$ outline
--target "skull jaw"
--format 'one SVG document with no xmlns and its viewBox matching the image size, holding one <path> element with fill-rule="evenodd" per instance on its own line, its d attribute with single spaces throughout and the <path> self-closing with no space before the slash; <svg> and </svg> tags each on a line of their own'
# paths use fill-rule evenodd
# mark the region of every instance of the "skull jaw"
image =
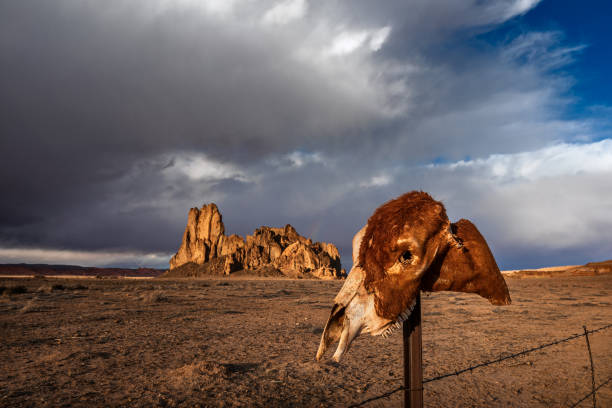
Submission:
<svg viewBox="0 0 612 408">
<path fill-rule="evenodd" d="M 369 333 L 372 335 L 379 335 L 386 331 L 393 322 L 382 318 L 369 319 L 365 316 L 358 313 L 352 313 L 354 308 L 352 307 L 348 310 L 342 307 L 335 315 L 330 316 L 322 337 L 316 356 L 317 361 L 321 360 L 329 345 L 338 341 L 338 345 L 332 359 L 338 363 L 342 356 L 348 351 L 353 340 L 361 333 Z M 362 309 L 363 304 L 359 304 L 352 301 L 350 306 L 357 305 L 357 309 Z M 336 304 L 332 310 L 341 305 Z M 372 304 L 371 308 L 373 309 L 373 302 L 368 302 Z"/>
<path fill-rule="evenodd" d="M 375 306 L 375 297 L 373 293 L 367 291 L 364 286 L 364 271 L 358 267 L 354 267 L 351 271 L 347 280 L 336 297 L 335 302 L 324 330 L 316 356 L 317 361 L 321 360 L 329 345 L 338 341 L 337 349 L 332 357 L 334 361 L 339 362 L 342 356 L 348 351 L 353 340 L 361 333 L 369 333 L 374 336 L 381 335 L 386 338 L 397 328 L 401 327 L 401 323 L 409 318 L 414 306 L 414 301 L 394 320 L 382 317 L 377 314 Z"/>
<path fill-rule="evenodd" d="M 353 340 L 361 333 L 368 333 L 374 336 L 382 335 L 383 339 L 389 337 L 396 329 L 400 328 L 403 322 L 409 319 L 416 303 L 414 302 L 395 320 L 391 320 L 382 318 L 375 314 L 373 297 L 371 294 L 364 302 L 352 301 L 346 309 L 339 304 L 335 304 L 320 343 L 316 356 L 316 360 L 320 361 L 328 347 L 333 342 L 338 341 L 338 346 L 332 358 L 334 361 L 339 362 L 342 356 L 348 351 Z"/>
</svg>

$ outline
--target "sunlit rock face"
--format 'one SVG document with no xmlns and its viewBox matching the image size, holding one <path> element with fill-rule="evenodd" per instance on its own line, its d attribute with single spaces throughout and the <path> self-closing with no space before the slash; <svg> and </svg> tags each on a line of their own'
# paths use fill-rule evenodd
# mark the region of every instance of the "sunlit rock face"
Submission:
<svg viewBox="0 0 612 408">
<path fill-rule="evenodd" d="M 473 223 L 463 218 L 454 224 L 449 221 L 444 206 L 426 193 L 413 191 L 384 204 L 373 213 L 368 222 L 353 238 L 353 268 L 338 295 L 325 328 L 316 358 L 321 359 L 327 347 L 335 341 L 340 342 L 333 357 L 337 362 L 348 349 L 352 341 L 362 332 L 386 336 L 409 318 L 415 305 L 416 294 L 420 291 L 452 291 L 478 294 L 496 305 L 507 305 L 511 301 L 507 286 L 485 240 Z"/>
<path fill-rule="evenodd" d="M 191 262 L 198 264 L 202 264 L 216 257 L 221 255 L 225 233 L 224 225 L 222 221 L 222 217 L 216 205 L 213 203 L 205 205 L 200 209 L 196 208 L 190 208 L 188 215 L 188 220 L 181 245 L 178 251 L 170 260 L 170 270 L 186 263 Z"/>
<path fill-rule="evenodd" d="M 253 271 L 274 269 L 278 275 L 296 278 L 341 279 L 345 277 L 345 272 L 341 267 L 339 252 L 333 243 L 315 242 L 298 234 L 294 227 L 289 224 L 282 228 L 275 228 L 263 226 L 255 230 L 253 234 L 246 236 L 246 240 L 237 235 L 226 236 L 221 214 L 215 203 L 204 205 L 201 209 L 191 208 L 188 215 L 188 221 L 180 248 L 170 261 L 170 271 L 185 265 L 206 265 L 209 272 L 228 275 L 234 272 L 245 270 Z"/>
</svg>

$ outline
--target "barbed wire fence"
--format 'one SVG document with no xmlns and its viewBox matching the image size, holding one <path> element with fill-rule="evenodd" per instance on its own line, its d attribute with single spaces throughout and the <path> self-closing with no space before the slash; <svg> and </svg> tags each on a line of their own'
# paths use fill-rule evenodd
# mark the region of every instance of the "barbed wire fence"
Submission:
<svg viewBox="0 0 612 408">
<path fill-rule="evenodd" d="M 430 378 L 423 379 L 423 385 L 427 383 L 438 381 L 449 377 L 458 376 L 477 369 L 499 363 L 503 361 L 520 357 L 540 350 L 574 340 L 585 336 L 589 356 L 591 376 L 591 391 L 569 407 L 574 408 L 590 397 L 592 398 L 593 403 L 593 407 L 596 407 L 596 392 L 601 388 L 612 381 L 612 377 L 607 378 L 604 382 L 596 386 L 595 383 L 595 374 L 589 338 L 589 334 L 597 333 L 612 328 L 612 323 L 589 331 L 586 326 L 583 326 L 584 332 L 561 339 L 546 343 L 514 353 L 502 356 L 496 359 L 481 362 L 477 364 Z M 361 407 L 372 402 L 389 397 L 401 391 L 414 391 L 418 389 L 409 389 L 403 385 L 384 393 L 364 400 L 356 404 L 350 405 L 349 408 L 354 408 Z"/>
</svg>

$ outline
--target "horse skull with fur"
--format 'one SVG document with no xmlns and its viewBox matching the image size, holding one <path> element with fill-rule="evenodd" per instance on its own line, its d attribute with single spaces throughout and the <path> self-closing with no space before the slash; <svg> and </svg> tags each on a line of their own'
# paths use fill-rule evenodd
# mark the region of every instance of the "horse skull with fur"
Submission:
<svg viewBox="0 0 612 408">
<path fill-rule="evenodd" d="M 367 224 L 353 237 L 353 266 L 342 288 L 335 298 L 335 302 L 322 336 L 316 359 L 320 360 L 330 344 L 339 341 L 333 360 L 339 361 L 354 339 L 362 332 L 385 337 L 410 316 L 419 290 L 430 291 L 453 291 L 479 294 L 495 305 L 508 305 L 511 301 L 507 287 L 493 256 L 485 240 L 474 225 L 468 220 L 462 219 L 455 223 L 450 223 L 443 205 L 424 192 L 410 192 L 386 203 L 377 209 L 369 219 Z"/>
</svg>

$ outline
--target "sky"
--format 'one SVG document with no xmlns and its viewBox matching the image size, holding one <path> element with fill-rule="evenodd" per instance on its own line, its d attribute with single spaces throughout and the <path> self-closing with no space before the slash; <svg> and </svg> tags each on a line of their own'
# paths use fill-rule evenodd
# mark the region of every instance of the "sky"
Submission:
<svg viewBox="0 0 612 408">
<path fill-rule="evenodd" d="M 608 20 L 612 7 L 608 2 L 513 0 L 368 1 L 362 0 L 36 0 L 22 1 L 0 0 L 0 192 L 0 263 L 55 263 L 97 266 L 164 267 L 181 242 L 189 208 L 213 202 L 220 206 L 227 233 L 251 234 L 256 227 L 293 225 L 301 235 L 338 245 L 344 266 L 350 269 L 351 239 L 379 205 L 410 190 L 424 190 L 445 204 L 450 220 L 471 219 L 486 238 L 502 270 L 582 263 L 612 259 L 612 60 Z"/>
</svg>

